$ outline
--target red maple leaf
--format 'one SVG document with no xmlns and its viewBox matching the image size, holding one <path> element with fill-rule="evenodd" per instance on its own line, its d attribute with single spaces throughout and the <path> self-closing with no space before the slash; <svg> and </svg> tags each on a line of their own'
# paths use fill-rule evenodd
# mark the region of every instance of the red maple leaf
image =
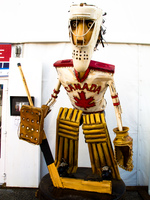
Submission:
<svg viewBox="0 0 150 200">
<path fill-rule="evenodd" d="M 93 97 L 87 98 L 86 99 L 85 92 L 82 91 L 81 93 L 77 93 L 79 94 L 79 99 L 78 97 L 74 97 L 75 101 L 76 100 L 75 104 L 80 107 L 84 108 L 86 110 L 88 108 L 95 106 L 95 103 L 91 101 L 95 100 L 94 99 Z"/>
</svg>

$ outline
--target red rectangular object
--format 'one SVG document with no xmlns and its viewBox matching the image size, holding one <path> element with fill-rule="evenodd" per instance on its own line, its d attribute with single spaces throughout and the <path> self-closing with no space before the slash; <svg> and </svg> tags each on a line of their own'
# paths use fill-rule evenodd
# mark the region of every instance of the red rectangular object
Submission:
<svg viewBox="0 0 150 200">
<path fill-rule="evenodd" d="M 9 60 L 11 56 L 11 44 L 0 44 L 0 62 L 5 62 L 9 61 Z"/>
</svg>

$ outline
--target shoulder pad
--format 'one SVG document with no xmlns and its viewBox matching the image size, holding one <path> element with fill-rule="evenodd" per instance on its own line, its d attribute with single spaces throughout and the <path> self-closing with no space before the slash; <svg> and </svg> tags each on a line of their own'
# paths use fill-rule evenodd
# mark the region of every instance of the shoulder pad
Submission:
<svg viewBox="0 0 150 200">
<path fill-rule="evenodd" d="M 94 70 L 97 71 L 101 71 L 113 73 L 115 72 L 115 66 L 113 65 L 104 63 L 91 60 L 89 67 L 89 68 Z"/>
<path fill-rule="evenodd" d="M 60 60 L 54 63 L 53 65 L 56 67 L 73 67 L 73 60 L 72 59 L 69 59 L 65 60 Z"/>
<path fill-rule="evenodd" d="M 92 69 L 96 71 L 102 71 L 107 72 L 114 73 L 115 69 L 115 66 L 113 65 L 104 63 L 91 60 L 90 62 L 89 69 Z M 73 67 L 73 60 L 71 59 L 67 59 L 65 60 L 60 60 L 56 62 L 53 64 L 55 68 L 56 67 Z"/>
</svg>

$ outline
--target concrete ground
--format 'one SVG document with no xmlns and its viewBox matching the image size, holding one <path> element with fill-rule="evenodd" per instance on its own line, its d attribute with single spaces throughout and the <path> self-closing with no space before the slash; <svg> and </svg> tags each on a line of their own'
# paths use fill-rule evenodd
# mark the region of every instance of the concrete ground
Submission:
<svg viewBox="0 0 150 200">
<path fill-rule="evenodd" d="M 36 198 L 36 193 L 37 189 L 20 188 L 0 188 L 0 200 L 38 200 L 38 198 Z"/>
<path fill-rule="evenodd" d="M 0 189 L 0 200 L 38 200 L 38 189 L 36 188 L 9 188 L 3 187 L 1 188 Z M 126 192 L 124 196 L 121 200 L 150 200 L 150 196 L 148 194 L 148 188 L 146 187 L 127 187 L 126 190 Z"/>
</svg>

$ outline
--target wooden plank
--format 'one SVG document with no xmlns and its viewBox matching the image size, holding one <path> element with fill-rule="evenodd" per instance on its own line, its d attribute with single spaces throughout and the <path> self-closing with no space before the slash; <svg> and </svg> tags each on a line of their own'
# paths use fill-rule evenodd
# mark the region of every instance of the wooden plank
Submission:
<svg viewBox="0 0 150 200">
<path fill-rule="evenodd" d="M 93 181 L 87 181 L 80 179 L 63 178 L 61 178 L 61 180 L 63 184 L 64 188 L 75 189 L 75 190 L 86 191 L 102 193 L 112 194 L 112 182 L 110 181 L 103 181 L 99 182 Z"/>
</svg>

